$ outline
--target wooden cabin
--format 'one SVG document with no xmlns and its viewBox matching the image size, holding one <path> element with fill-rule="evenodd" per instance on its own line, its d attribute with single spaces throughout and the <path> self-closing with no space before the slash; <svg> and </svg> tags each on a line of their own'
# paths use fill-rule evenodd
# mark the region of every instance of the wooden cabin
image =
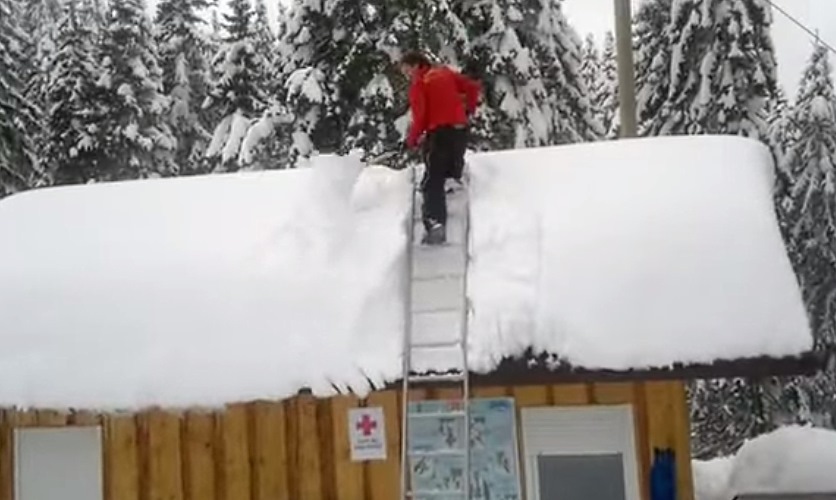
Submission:
<svg viewBox="0 0 836 500">
<path fill-rule="evenodd" d="M 27 412 L 4 411 L 0 427 L 1 499 L 64 498 L 119 500 L 232 500 L 351 499 L 390 500 L 399 498 L 401 409 L 398 390 L 378 391 L 361 400 L 348 396 L 319 399 L 309 394 L 278 402 L 263 401 L 237 405 L 215 412 L 188 411 L 184 412 L 151 411 L 128 415 L 43 410 Z M 681 381 L 481 387 L 474 390 L 475 398 L 512 398 L 516 411 L 521 489 L 526 487 L 532 455 L 565 445 L 575 451 L 595 432 L 598 446 L 613 447 L 607 451 L 624 454 L 623 465 L 635 482 L 624 486 L 628 499 L 648 499 L 648 477 L 653 447 L 671 448 L 676 451 L 679 499 L 692 499 L 688 414 Z M 386 460 L 352 461 L 351 453 L 349 409 L 361 406 L 382 408 L 384 416 Z M 541 427 L 550 414 L 564 426 L 552 429 Z M 424 395 L 430 398 L 445 398 L 443 388 Z"/>
<path fill-rule="evenodd" d="M 402 408 L 399 389 L 375 391 L 362 399 L 350 395 L 319 398 L 306 392 L 282 401 L 256 401 L 234 404 L 215 410 L 177 410 L 155 409 L 127 414 L 99 413 L 70 409 L 2 410 L 0 423 L 0 500 L 68 499 L 73 500 L 327 500 L 393 500 L 399 498 Z M 613 463 L 605 459 L 617 458 L 615 470 L 624 474 L 623 495 L 624 500 L 648 500 L 653 449 L 660 448 L 674 451 L 677 499 L 694 499 L 691 470 L 690 427 L 683 377 L 809 373 L 821 366 L 813 356 L 794 359 L 733 363 L 668 371 L 622 374 L 552 374 L 558 384 L 537 383 L 545 373 L 532 373 L 532 379 L 523 381 L 511 370 L 476 379 L 473 400 L 509 399 L 514 406 L 515 461 L 520 498 L 532 499 L 538 455 L 604 459 L 598 479 L 613 473 Z M 349 419 L 352 408 L 381 408 L 385 459 L 353 460 L 351 436 L 363 422 Z M 416 400 L 457 398 L 457 390 L 440 387 L 413 393 Z M 504 385 L 493 382 L 503 378 L 521 383 Z M 611 381 L 578 382 L 585 378 Z M 563 470 L 577 473 L 570 464 Z"/>
<path fill-rule="evenodd" d="M 0 500 L 400 500 L 401 494 L 403 346 L 467 335 L 470 406 L 473 499 L 546 500 L 557 490 L 600 500 L 650 500 L 657 457 L 673 456 L 676 499 L 693 500 L 689 418 L 684 383 L 692 379 L 813 373 L 819 368 L 800 295 L 773 217 L 765 148 L 754 141 L 730 137 L 676 137 L 478 154 L 469 159 L 476 189 L 466 218 L 462 198 L 451 195 L 449 245 L 441 249 L 410 249 L 410 175 L 333 157 L 315 158 L 312 170 L 220 175 L 42 189 L 0 201 L 0 252 Z M 438 382 L 410 388 L 411 412 L 423 413 L 421 425 L 409 423 L 411 448 L 440 453 L 464 441 L 462 429 L 436 409 L 460 403 L 461 388 Z M 455 469 L 440 458 L 410 461 L 414 479 L 455 490 Z M 410 374 L 454 370 L 451 358 L 410 355 Z M 717 221 L 739 225 L 734 245 Z M 638 241 L 644 245 L 625 260 L 618 253 Z M 575 216 L 591 217 L 590 225 L 566 223 Z M 734 172 L 735 192 L 724 188 Z"/>
</svg>

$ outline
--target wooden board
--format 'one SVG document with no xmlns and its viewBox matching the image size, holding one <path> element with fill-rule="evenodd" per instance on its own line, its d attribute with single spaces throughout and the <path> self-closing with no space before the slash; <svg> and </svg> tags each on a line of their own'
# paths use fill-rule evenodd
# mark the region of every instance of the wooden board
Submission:
<svg viewBox="0 0 836 500">
<path fill-rule="evenodd" d="M 253 440 L 252 438 L 254 500 L 290 500 L 288 468 L 286 429 L 285 420 L 286 416 L 284 405 L 280 402 L 260 402 L 253 405 L 252 412 Z"/>
<path fill-rule="evenodd" d="M 140 500 L 140 472 L 138 438 L 138 428 L 135 419 L 131 417 L 114 416 L 106 418 L 104 424 L 105 444 L 105 500 Z"/>
<path fill-rule="evenodd" d="M 220 474 L 220 482 L 219 500 L 232 500 L 249 499 L 251 494 L 249 452 L 248 420 L 247 407 L 241 404 L 228 406 L 224 412 L 220 414 L 217 422 L 216 433 L 220 435 L 219 443 L 221 454 L 219 462 L 220 467 L 215 472 Z"/>
<path fill-rule="evenodd" d="M 182 424 L 183 487 L 185 500 L 217 500 L 217 484 L 215 470 L 216 453 L 215 430 L 215 417 L 212 413 L 204 412 L 190 412 L 185 415 Z"/>
<path fill-rule="evenodd" d="M 585 405 L 590 403 L 590 391 L 586 384 L 561 384 L 550 386 L 552 402 L 556 406 L 570 406 Z"/>
<path fill-rule="evenodd" d="M 385 430 L 387 457 L 387 461 L 376 461 L 368 462 L 368 470 L 369 500 L 390 500 L 397 497 L 400 493 L 400 477 L 401 473 L 400 466 L 400 401 L 399 394 L 395 391 L 371 393 L 367 401 L 367 406 L 372 407 L 379 406 L 383 408 L 385 419 Z"/>
<path fill-rule="evenodd" d="M 349 409 L 357 407 L 359 402 L 356 398 L 349 396 L 338 396 L 331 399 L 331 416 L 333 444 L 335 481 L 339 486 L 336 493 L 336 500 L 365 500 L 364 466 L 362 462 L 351 462 L 351 452 L 348 413 Z"/>
<path fill-rule="evenodd" d="M 180 420 L 177 414 L 153 411 L 145 416 L 147 428 L 147 465 L 148 475 L 146 479 L 149 500 L 183 500 L 181 444 L 180 435 Z"/>
<path fill-rule="evenodd" d="M 291 404 L 295 407 L 296 437 L 295 441 L 298 445 L 297 452 L 297 459 L 291 473 L 293 478 L 298 484 L 298 498 L 308 500 L 323 500 L 323 480 L 321 472 L 320 439 L 317 433 L 317 401 L 310 395 L 300 395 Z"/>
<path fill-rule="evenodd" d="M 14 500 L 14 460 L 13 437 L 13 430 L 11 424 L 11 418 L 10 411 L 4 410 L 0 410 L 0 500 Z"/>
</svg>

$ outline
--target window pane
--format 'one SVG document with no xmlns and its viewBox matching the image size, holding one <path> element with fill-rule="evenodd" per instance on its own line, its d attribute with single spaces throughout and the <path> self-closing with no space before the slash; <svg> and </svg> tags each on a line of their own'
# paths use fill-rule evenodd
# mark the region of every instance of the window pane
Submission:
<svg viewBox="0 0 836 500">
<path fill-rule="evenodd" d="M 17 429 L 16 434 L 16 455 L 17 483 L 16 500 L 102 500 L 102 472 L 100 430 L 94 427 L 67 427 L 65 428 L 49 428 Z"/>
<path fill-rule="evenodd" d="M 538 457 L 538 465 L 540 500 L 626 500 L 623 463 L 621 454 L 601 455 L 543 455 Z"/>
</svg>

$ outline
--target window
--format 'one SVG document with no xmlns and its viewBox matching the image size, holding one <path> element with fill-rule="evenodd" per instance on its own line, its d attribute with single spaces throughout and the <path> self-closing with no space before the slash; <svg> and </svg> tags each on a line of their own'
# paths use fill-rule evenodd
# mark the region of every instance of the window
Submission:
<svg viewBox="0 0 836 500">
<path fill-rule="evenodd" d="M 522 409 L 521 416 L 527 491 L 529 500 L 585 500 L 591 498 L 598 500 L 640 500 L 632 408 L 628 405 L 613 406 L 546 408 Z"/>
<path fill-rule="evenodd" d="M 65 427 L 63 428 L 23 428 L 15 430 L 15 500 L 103 500 L 101 431 L 99 427 Z"/>
</svg>

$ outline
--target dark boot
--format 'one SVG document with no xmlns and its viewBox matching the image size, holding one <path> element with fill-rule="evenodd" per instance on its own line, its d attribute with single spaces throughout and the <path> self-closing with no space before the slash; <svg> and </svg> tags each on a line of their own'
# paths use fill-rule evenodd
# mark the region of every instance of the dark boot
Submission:
<svg viewBox="0 0 836 500">
<path fill-rule="evenodd" d="M 431 220 L 427 225 L 426 233 L 422 241 L 422 245 L 442 245 L 446 243 L 446 227 L 442 224 L 436 221 Z"/>
</svg>

